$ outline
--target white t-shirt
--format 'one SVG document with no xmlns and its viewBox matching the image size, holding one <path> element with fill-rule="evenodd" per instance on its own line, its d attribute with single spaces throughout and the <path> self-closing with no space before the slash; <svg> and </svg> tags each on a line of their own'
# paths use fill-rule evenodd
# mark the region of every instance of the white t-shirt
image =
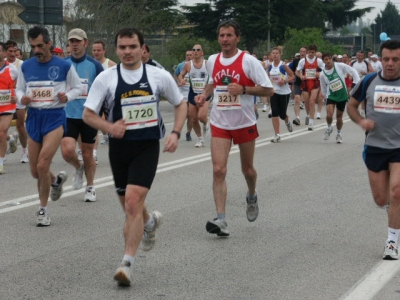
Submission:
<svg viewBox="0 0 400 300">
<path fill-rule="evenodd" d="M 382 66 L 381 62 L 377 60 L 376 62 L 375 62 L 371 60 L 370 63 L 375 72 L 378 72 L 382 70 Z"/>
<path fill-rule="evenodd" d="M 330 93 L 329 84 L 329 80 L 325 74 L 325 73 L 330 76 L 333 72 L 335 68 L 343 84 L 345 85 L 345 79 L 346 75 L 349 74 L 353 77 L 353 83 L 356 84 L 359 82 L 360 78 L 356 70 L 352 67 L 346 64 L 338 62 L 334 62 L 334 68 L 330 69 L 331 70 L 324 70 L 324 71 L 320 73 L 320 81 L 321 91 L 324 96 L 325 99 L 327 99 Z"/>
<path fill-rule="evenodd" d="M 311 60 L 307 55 L 306 58 L 302 58 L 299 62 L 296 70 L 303 70 L 305 65 L 305 59 L 307 59 L 308 63 L 312 64 L 312 62 L 313 64 L 316 58 L 317 60 L 318 66 L 320 69 L 324 69 L 324 65 L 323 61 L 315 56 Z"/>
<path fill-rule="evenodd" d="M 98 75 L 93 83 L 84 106 L 99 114 L 100 111 L 105 101 L 110 112 L 108 116 L 109 121 L 114 122 L 111 112 L 114 106 L 115 101 L 114 101 L 118 80 L 117 65 L 115 65 L 102 72 Z M 168 71 L 146 64 L 147 79 L 153 93 L 159 102 L 161 94 L 167 98 L 168 102 L 175 106 L 179 105 L 183 99 L 175 81 Z M 123 80 L 128 84 L 132 85 L 138 82 L 142 78 L 143 72 L 143 63 L 138 70 L 125 70 L 121 63 L 120 69 Z"/>
<path fill-rule="evenodd" d="M 213 105 L 210 116 L 211 116 L 210 120 L 211 124 L 219 128 L 230 130 L 239 129 L 252 126 L 252 125 L 256 124 L 256 119 L 254 109 L 254 95 L 240 95 L 241 109 L 233 110 L 218 110 L 217 105 Z M 273 86 L 264 69 L 258 60 L 254 57 L 246 53 L 243 58 L 243 62 L 242 67 L 245 75 L 257 85 L 262 87 L 273 88 Z M 215 62 L 218 54 L 211 55 L 207 62 L 207 70 L 210 75 L 208 83 L 210 84 L 214 84 L 214 78 L 212 78 Z M 235 61 L 242 52 L 240 49 L 235 56 L 225 59 L 221 53 L 220 62 L 223 66 L 229 66 Z"/>
</svg>

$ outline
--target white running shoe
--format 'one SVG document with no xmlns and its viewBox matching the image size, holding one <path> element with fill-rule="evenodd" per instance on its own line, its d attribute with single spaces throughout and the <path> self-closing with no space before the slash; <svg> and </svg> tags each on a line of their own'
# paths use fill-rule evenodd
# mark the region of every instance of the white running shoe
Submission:
<svg viewBox="0 0 400 300">
<path fill-rule="evenodd" d="M 226 237 L 230 235 L 230 231 L 227 228 L 227 223 L 225 220 L 221 220 L 221 219 L 216 218 L 212 220 L 207 222 L 206 227 L 207 232 L 208 232 L 211 234 L 215 234 L 218 236 Z"/>
<path fill-rule="evenodd" d="M 277 143 L 281 141 L 281 139 L 280 135 L 275 135 L 274 138 L 271 139 L 272 144 L 273 143 Z"/>
<path fill-rule="evenodd" d="M 109 138 L 107 134 L 103 135 L 102 142 L 101 140 L 100 144 L 108 144 Z"/>
<path fill-rule="evenodd" d="M 23 163 L 29 163 L 28 151 L 27 149 L 23 149 L 22 152 L 20 162 Z"/>
<path fill-rule="evenodd" d="M 49 226 L 51 222 L 49 215 L 47 211 L 43 209 L 41 209 L 36 213 L 37 221 L 37 226 Z"/>
<path fill-rule="evenodd" d="M 87 187 L 85 193 L 84 201 L 87 202 L 95 202 L 97 200 L 96 196 L 96 192 L 94 187 Z"/>
<path fill-rule="evenodd" d="M 56 186 L 51 185 L 51 191 L 50 196 L 52 201 L 56 201 L 61 197 L 63 190 L 63 185 L 66 181 L 68 177 L 67 173 L 64 171 L 60 171 L 57 177 L 62 179 L 59 185 L 55 187 Z"/>
<path fill-rule="evenodd" d="M 289 123 L 286 124 L 287 128 L 289 132 L 293 132 L 293 129 L 292 124 L 289 120 Z"/>
<path fill-rule="evenodd" d="M 80 166 L 79 168 L 75 170 L 75 173 L 72 179 L 72 185 L 75 190 L 79 189 L 81 188 L 83 184 L 83 180 L 84 166 L 83 162 L 80 162 Z"/>
<path fill-rule="evenodd" d="M 318 111 L 316 118 L 317 119 L 321 119 L 321 116 L 319 112 Z"/>
<path fill-rule="evenodd" d="M 132 281 L 132 277 L 133 266 L 131 266 L 131 263 L 127 261 L 122 261 L 116 272 L 114 276 L 114 280 L 116 280 L 118 284 L 118 285 L 125 286 L 130 286 Z"/>
<path fill-rule="evenodd" d="M 17 145 L 19 136 L 18 133 L 15 133 L 11 136 L 13 137 L 12 141 L 10 138 L 9 144 L 9 148 L 11 153 L 15 153 L 17 149 Z"/>
<path fill-rule="evenodd" d="M 387 241 L 384 250 L 383 259 L 388 260 L 398 260 L 398 247 L 396 242 L 392 241 Z"/>
<path fill-rule="evenodd" d="M 5 171 L 4 165 L 0 165 L 0 175 L 7 173 Z"/>
<path fill-rule="evenodd" d="M 77 153 L 78 159 L 79 161 L 83 161 L 82 152 L 82 150 L 78 150 Z"/>
<path fill-rule="evenodd" d="M 336 138 L 336 142 L 340 144 L 343 142 L 342 138 L 340 134 L 337 134 Z"/>
<path fill-rule="evenodd" d="M 211 128 L 210 130 L 210 125 L 208 121 L 207 124 L 203 126 L 203 137 L 206 138 L 209 136 L 210 132 Z"/>
<path fill-rule="evenodd" d="M 313 131 L 313 124 L 311 123 L 309 123 L 308 128 L 309 131 Z"/>
<path fill-rule="evenodd" d="M 155 211 L 150 214 L 153 216 L 154 222 L 154 226 L 152 230 L 148 230 L 144 229 L 142 240 L 141 244 L 144 251 L 148 251 L 152 249 L 154 247 L 156 239 L 155 234 L 157 229 L 161 226 L 162 222 L 162 215 L 159 211 Z"/>
<path fill-rule="evenodd" d="M 325 140 L 329 140 L 331 132 L 332 132 L 332 128 L 328 129 L 330 128 L 327 128 L 324 133 L 323 138 Z"/>
<path fill-rule="evenodd" d="M 204 146 L 204 141 L 200 139 L 199 139 L 197 143 L 195 145 L 196 148 L 200 148 Z"/>
</svg>

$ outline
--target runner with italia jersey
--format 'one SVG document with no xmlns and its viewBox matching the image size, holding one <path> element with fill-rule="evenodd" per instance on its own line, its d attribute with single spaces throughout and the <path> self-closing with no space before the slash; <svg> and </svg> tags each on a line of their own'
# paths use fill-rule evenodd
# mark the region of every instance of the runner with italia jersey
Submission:
<svg viewBox="0 0 400 300">
<path fill-rule="evenodd" d="M 274 90 L 272 84 L 260 62 L 254 57 L 236 48 L 240 40 L 240 26 L 236 21 L 228 20 L 220 23 L 217 30 L 218 40 L 223 52 L 211 56 L 207 63 L 207 69 L 212 75 L 203 93 L 195 97 L 196 104 L 203 106 L 207 98 L 214 94 L 214 103 L 211 113 L 211 151 L 213 167 L 213 193 L 217 213 L 217 217 L 207 222 L 206 227 L 207 232 L 221 236 L 229 236 L 230 232 L 227 227 L 226 216 L 227 188 L 226 179 L 228 158 L 232 143 L 239 145 L 242 171 L 246 181 L 248 189 L 246 197 L 247 206 L 246 213 L 248 221 L 252 222 L 256 220 L 259 212 L 256 188 L 257 173 L 253 163 L 255 144 L 255 140 L 258 136 L 256 117 L 254 113 L 254 96 L 272 96 Z"/>
<path fill-rule="evenodd" d="M 325 64 L 325 68 L 321 73 L 320 77 L 321 91 L 327 100 L 326 105 L 327 114 L 326 118 L 327 122 L 327 127 L 323 136 L 324 140 L 328 140 L 333 129 L 331 125 L 332 123 L 335 107 L 337 108 L 336 117 L 336 124 L 337 128 L 336 143 L 342 143 L 341 130 L 343 126 L 343 113 L 345 109 L 348 98 L 348 94 L 345 79 L 348 73 L 353 79 L 353 84 L 357 84 L 360 79 L 356 70 L 350 66 L 343 63 L 333 62 L 332 57 L 330 53 L 325 53 L 321 56 Z"/>
<path fill-rule="evenodd" d="M 4 164 L 7 148 L 7 133 L 12 121 L 16 108 L 15 83 L 18 77 L 18 72 L 17 68 L 13 65 L 5 61 L 4 59 L 6 55 L 6 44 L 2 42 L 0 44 L 0 174 L 5 174 Z"/>
<path fill-rule="evenodd" d="M 31 173 L 38 181 L 38 188 L 40 204 L 37 214 L 37 226 L 50 226 L 50 218 L 48 213 L 47 206 L 51 185 L 51 199 L 54 201 L 60 199 L 62 192 L 62 186 L 67 179 L 67 173 L 62 171 L 56 176 L 50 172 L 50 166 L 52 159 L 60 144 L 66 129 L 66 114 L 64 108 L 67 102 L 75 99 L 81 92 L 82 87 L 80 79 L 71 63 L 52 55 L 50 49 L 52 45 L 48 31 L 44 27 L 35 26 L 28 31 L 28 39 L 35 56 L 23 63 L 18 77 L 16 94 L 18 99 L 18 103 L 29 107 L 29 112 L 26 121 L 26 127 L 28 135 L 28 150 Z"/>
<path fill-rule="evenodd" d="M 193 60 L 186 62 L 179 76 L 178 86 L 183 86 L 187 84 L 184 77 L 189 73 L 189 83 L 190 83 L 188 96 L 189 108 L 189 113 L 192 120 L 193 128 L 198 139 L 194 147 L 204 147 L 204 138 L 209 135 L 208 110 L 210 99 L 201 107 L 197 106 L 194 99 L 195 96 L 202 93 L 206 85 L 209 74 L 206 68 L 206 61 L 203 57 L 204 53 L 200 44 L 193 47 Z M 199 121 L 203 124 L 203 131 L 202 133 Z"/>
</svg>

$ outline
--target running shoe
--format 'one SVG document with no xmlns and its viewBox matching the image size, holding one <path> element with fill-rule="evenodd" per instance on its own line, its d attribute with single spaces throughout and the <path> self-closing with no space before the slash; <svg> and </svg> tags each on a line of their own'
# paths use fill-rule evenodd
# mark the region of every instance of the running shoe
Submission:
<svg viewBox="0 0 400 300">
<path fill-rule="evenodd" d="M 3 174 L 7 173 L 5 171 L 4 165 L 0 165 L 0 175 Z"/>
<path fill-rule="evenodd" d="M 308 126 L 308 130 L 311 131 L 313 131 L 313 125 L 311 122 Z"/>
<path fill-rule="evenodd" d="M 342 139 L 341 135 L 339 134 L 337 134 L 336 138 L 336 142 L 340 144 L 343 142 Z"/>
<path fill-rule="evenodd" d="M 83 184 L 83 180 L 84 166 L 83 162 L 80 162 L 80 166 L 79 168 L 75 170 L 75 173 L 72 179 L 72 185 L 75 190 L 79 189 L 81 188 Z"/>
<path fill-rule="evenodd" d="M 297 126 L 299 126 L 301 124 L 300 119 L 296 117 L 293 121 L 293 124 Z"/>
<path fill-rule="evenodd" d="M 329 140 L 331 132 L 332 132 L 332 128 L 328 129 L 330 128 L 327 128 L 324 133 L 323 138 L 325 140 Z"/>
<path fill-rule="evenodd" d="M 114 280 L 117 281 L 118 285 L 123 286 L 130 286 L 132 281 L 133 266 L 131 266 L 131 263 L 127 261 L 122 261 L 119 267 L 118 267 L 114 276 Z"/>
<path fill-rule="evenodd" d="M 197 143 L 195 145 L 196 148 L 200 148 L 204 146 L 204 144 L 203 140 L 201 140 L 199 139 Z"/>
<path fill-rule="evenodd" d="M 255 202 L 253 203 L 249 203 L 249 196 L 247 193 L 246 200 L 247 205 L 246 210 L 246 212 L 247 218 L 249 222 L 254 222 L 257 218 L 259 213 L 258 200 L 257 195 L 255 195 Z"/>
<path fill-rule="evenodd" d="M 28 151 L 27 149 L 23 149 L 22 152 L 20 162 L 23 163 L 29 163 Z"/>
<path fill-rule="evenodd" d="M 304 107 L 304 103 L 301 102 L 300 105 L 300 109 L 302 109 L 303 111 Z M 307 124 L 306 123 L 306 125 L 307 125 Z"/>
<path fill-rule="evenodd" d="M 271 139 L 272 144 L 273 143 L 277 143 L 281 141 L 281 139 L 280 135 L 275 135 L 274 138 Z"/>
<path fill-rule="evenodd" d="M 206 227 L 207 232 L 212 233 L 210 234 L 215 234 L 218 236 L 229 236 L 230 234 L 229 230 L 227 228 L 227 223 L 225 220 L 221 220 L 221 219 L 216 218 L 212 220 L 207 222 Z"/>
<path fill-rule="evenodd" d="M 310 120 L 309 116 L 306 116 L 305 121 L 305 125 L 309 125 L 309 118 Z"/>
<path fill-rule="evenodd" d="M 383 259 L 388 260 L 398 260 L 398 247 L 396 242 L 394 241 L 387 241 L 384 250 Z"/>
<path fill-rule="evenodd" d="M 203 137 L 205 138 L 209 136 L 210 132 L 210 126 L 208 121 L 207 124 L 203 126 Z"/>
<path fill-rule="evenodd" d="M 11 136 L 13 136 L 13 138 L 12 142 L 10 138 L 9 145 L 10 151 L 11 153 L 15 153 L 17 149 L 17 145 L 19 136 L 18 133 L 15 133 Z"/>
<path fill-rule="evenodd" d="M 57 174 L 58 179 L 60 179 L 61 180 L 58 186 L 55 186 L 51 185 L 51 191 L 50 196 L 52 201 L 56 201 L 61 197 L 63 190 L 63 185 L 66 181 L 68 177 L 67 173 L 64 171 L 60 171 L 58 175 Z"/>
<path fill-rule="evenodd" d="M 82 150 L 78 150 L 77 153 L 78 159 L 79 161 L 83 161 L 82 152 Z"/>
<path fill-rule="evenodd" d="M 108 144 L 109 138 L 107 134 L 103 135 L 103 137 L 100 143 L 100 144 L 105 145 L 103 144 Z"/>
<path fill-rule="evenodd" d="M 96 196 L 96 192 L 94 187 L 87 187 L 85 193 L 84 201 L 87 202 L 95 202 L 97 200 Z"/>
<path fill-rule="evenodd" d="M 272 112 L 270 109 L 268 113 L 268 118 L 272 118 Z"/>
<path fill-rule="evenodd" d="M 155 211 L 150 214 L 153 216 L 154 222 L 154 226 L 152 230 L 150 230 L 144 229 L 142 240 L 142 248 L 144 251 L 148 251 L 152 249 L 154 246 L 156 239 L 155 234 L 157 229 L 161 226 L 162 222 L 162 215 L 159 211 Z"/>
<path fill-rule="evenodd" d="M 321 117 L 320 113 L 317 113 L 316 119 L 321 119 Z"/>
<path fill-rule="evenodd" d="M 187 132 L 186 135 L 186 141 L 192 141 L 191 135 L 190 132 Z"/>
<path fill-rule="evenodd" d="M 49 215 L 47 211 L 43 209 L 41 209 L 36 213 L 37 221 L 37 226 L 49 226 L 51 222 Z"/>
<path fill-rule="evenodd" d="M 293 130 L 292 123 L 291 125 L 290 120 L 286 125 L 289 132 L 292 132 Z"/>
</svg>

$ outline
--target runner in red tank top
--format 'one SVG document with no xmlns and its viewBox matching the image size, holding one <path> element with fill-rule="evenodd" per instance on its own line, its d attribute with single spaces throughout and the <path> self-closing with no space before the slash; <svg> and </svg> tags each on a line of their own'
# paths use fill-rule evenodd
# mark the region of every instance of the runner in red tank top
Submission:
<svg viewBox="0 0 400 300">
<path fill-rule="evenodd" d="M 14 114 L 16 109 L 15 82 L 17 78 L 18 71 L 13 65 L 9 64 L 4 60 L 6 56 L 6 45 L 1 42 L 0 45 L 0 174 L 5 174 L 4 165 L 4 159 L 6 154 L 7 148 L 7 141 L 8 135 L 7 133 L 11 123 Z M 16 146 L 14 151 L 12 148 L 14 153 L 16 149 Z"/>
<path fill-rule="evenodd" d="M 206 229 L 209 233 L 219 236 L 230 236 L 227 226 L 225 209 L 227 198 L 227 187 L 225 178 L 227 173 L 227 162 L 232 142 L 239 145 L 242 169 L 248 188 L 246 199 L 247 205 L 246 213 L 248 221 L 252 222 L 256 220 L 258 215 L 258 205 L 256 189 L 256 182 L 257 174 L 253 164 L 255 145 L 255 140 L 258 136 L 254 111 L 253 96 L 272 96 L 274 91 L 272 85 L 259 61 L 250 55 L 243 52 L 237 48 L 240 38 L 240 31 L 239 24 L 234 21 L 224 21 L 218 25 L 218 41 L 222 49 L 222 53 L 210 57 L 207 64 L 208 73 L 212 74 L 203 93 L 195 97 L 197 105 L 203 105 L 208 97 L 214 94 L 214 103 L 210 117 L 212 137 L 211 151 L 213 166 L 213 191 L 217 214 L 216 218 L 207 222 Z"/>
</svg>

